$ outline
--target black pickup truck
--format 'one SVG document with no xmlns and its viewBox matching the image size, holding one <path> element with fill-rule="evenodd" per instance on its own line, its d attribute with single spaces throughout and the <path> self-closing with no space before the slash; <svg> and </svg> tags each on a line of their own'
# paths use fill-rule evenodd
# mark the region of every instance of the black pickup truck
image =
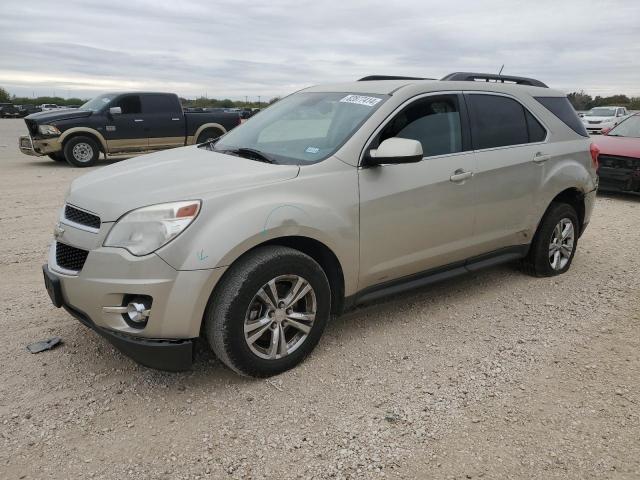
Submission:
<svg viewBox="0 0 640 480">
<path fill-rule="evenodd" d="M 84 167 L 95 165 L 101 151 L 106 157 L 136 154 L 205 142 L 210 139 L 217 138 L 241 123 L 240 115 L 236 113 L 185 113 L 177 95 L 167 93 L 129 92 L 106 94 L 98 96 L 76 109 L 63 109 L 32 114 L 24 118 L 30 135 L 19 137 L 19 148 L 24 154 L 39 156 L 47 155 L 55 161 L 67 161 L 71 166 Z"/>
</svg>

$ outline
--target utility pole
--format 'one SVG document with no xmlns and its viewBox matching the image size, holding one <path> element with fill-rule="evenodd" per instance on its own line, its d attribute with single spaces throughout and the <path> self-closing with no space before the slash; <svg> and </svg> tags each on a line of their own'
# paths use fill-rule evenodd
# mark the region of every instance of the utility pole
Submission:
<svg viewBox="0 0 640 480">
<path fill-rule="evenodd" d="M 261 100 L 261 96 L 258 96 L 258 108 L 260 108 L 261 101 L 259 100 Z"/>
<path fill-rule="evenodd" d="M 245 109 L 248 105 L 248 96 L 245 96 Z"/>
</svg>

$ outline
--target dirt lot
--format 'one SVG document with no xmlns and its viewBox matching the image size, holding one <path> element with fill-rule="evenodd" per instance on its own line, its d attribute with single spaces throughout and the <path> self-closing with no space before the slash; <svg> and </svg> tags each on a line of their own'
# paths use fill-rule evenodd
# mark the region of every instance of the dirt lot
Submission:
<svg viewBox="0 0 640 480">
<path fill-rule="evenodd" d="M 640 199 L 600 196 L 591 225 L 581 240 L 572 270 L 557 279 L 532 279 L 511 266 L 492 269 L 364 308 L 331 322 L 316 352 L 301 367 L 268 381 L 241 378 L 227 371 L 203 348 L 191 373 L 167 374 L 139 367 L 51 303 L 42 285 L 41 264 L 45 262 L 48 242 L 69 182 L 85 172 L 46 159 L 22 156 L 16 148 L 16 137 L 25 129 L 22 121 L 0 119 L 0 478 L 383 478 L 603 478 L 640 479 Z M 26 352 L 25 344 L 55 335 L 63 337 L 64 346 L 36 355 Z"/>
</svg>

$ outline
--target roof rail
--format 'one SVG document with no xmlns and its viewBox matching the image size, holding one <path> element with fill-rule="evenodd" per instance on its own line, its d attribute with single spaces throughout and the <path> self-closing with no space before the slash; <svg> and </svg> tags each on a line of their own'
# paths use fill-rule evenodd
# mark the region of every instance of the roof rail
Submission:
<svg viewBox="0 0 640 480">
<path fill-rule="evenodd" d="M 376 75 L 370 75 L 359 79 L 358 81 L 364 81 L 387 80 L 436 80 L 432 78 L 415 77 L 403 76 L 398 76 Z"/>
<path fill-rule="evenodd" d="M 501 83 L 514 83 L 520 85 L 534 86 L 548 88 L 548 86 L 539 80 L 525 77 L 502 75 L 482 73 L 466 72 L 454 72 L 442 78 L 441 81 L 482 81 L 489 82 L 491 81 Z"/>
</svg>

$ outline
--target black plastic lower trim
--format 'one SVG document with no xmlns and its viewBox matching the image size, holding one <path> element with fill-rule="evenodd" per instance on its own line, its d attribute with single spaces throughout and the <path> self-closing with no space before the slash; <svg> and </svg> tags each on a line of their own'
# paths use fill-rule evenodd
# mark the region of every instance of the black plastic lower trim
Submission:
<svg viewBox="0 0 640 480">
<path fill-rule="evenodd" d="M 404 277 L 391 281 L 369 287 L 345 299 L 345 311 L 361 304 L 370 302 L 405 291 L 426 286 L 441 281 L 456 277 L 465 274 L 523 258 L 527 255 L 530 245 L 520 245 L 501 249 L 483 255 Z"/>
<path fill-rule="evenodd" d="M 194 339 L 175 340 L 167 339 L 146 339 L 127 335 L 97 326 L 87 315 L 65 303 L 62 305 L 64 309 L 83 324 L 97 332 L 123 353 L 142 365 L 155 369 L 175 372 L 189 370 L 193 364 Z"/>
</svg>

